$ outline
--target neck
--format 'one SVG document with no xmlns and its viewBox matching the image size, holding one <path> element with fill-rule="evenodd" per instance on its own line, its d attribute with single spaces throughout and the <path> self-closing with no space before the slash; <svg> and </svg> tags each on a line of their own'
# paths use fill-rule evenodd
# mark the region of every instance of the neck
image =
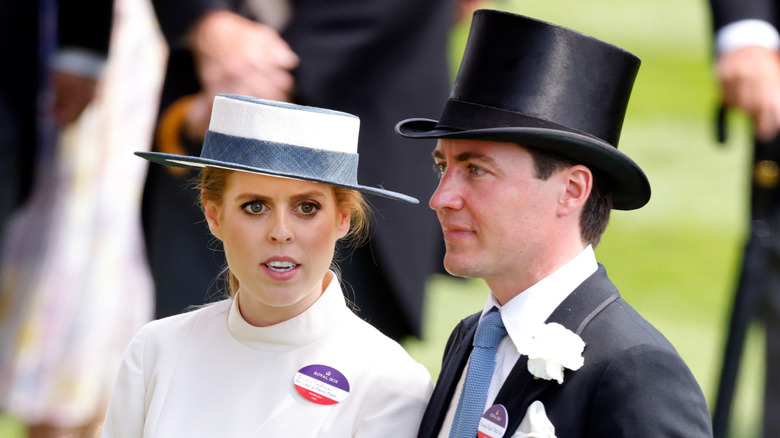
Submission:
<svg viewBox="0 0 780 438">
<path fill-rule="evenodd" d="M 558 246 L 557 250 L 547 254 L 547 257 L 539 258 L 528 266 L 518 266 L 517 270 L 509 275 L 492 278 L 484 278 L 497 302 L 502 306 L 521 293 L 555 272 L 579 255 L 585 249 L 587 245 L 579 241 L 567 246 Z"/>
<path fill-rule="evenodd" d="M 291 319 L 303 313 L 317 301 L 327 288 L 334 276 L 329 270 L 323 278 L 322 282 L 315 285 L 313 289 L 299 300 L 295 302 L 278 305 L 271 305 L 253 296 L 251 292 L 239 290 L 236 294 L 235 298 L 238 302 L 238 309 L 243 319 L 248 323 L 257 327 L 266 327 L 281 323 Z"/>
</svg>

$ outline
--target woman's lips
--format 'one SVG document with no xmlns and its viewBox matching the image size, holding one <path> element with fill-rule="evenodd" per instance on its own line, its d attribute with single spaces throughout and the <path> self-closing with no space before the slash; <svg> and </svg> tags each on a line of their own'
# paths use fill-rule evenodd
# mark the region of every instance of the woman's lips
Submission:
<svg viewBox="0 0 780 438">
<path fill-rule="evenodd" d="M 286 257 L 282 257 L 278 258 L 271 258 L 260 265 L 266 273 L 273 279 L 279 281 L 286 281 L 293 277 L 298 270 L 299 270 L 300 264 L 293 259 Z"/>
</svg>

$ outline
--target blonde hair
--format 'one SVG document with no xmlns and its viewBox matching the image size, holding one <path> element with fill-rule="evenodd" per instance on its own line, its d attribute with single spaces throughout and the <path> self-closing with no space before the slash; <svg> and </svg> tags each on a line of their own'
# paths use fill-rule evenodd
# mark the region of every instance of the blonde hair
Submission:
<svg viewBox="0 0 780 438">
<path fill-rule="evenodd" d="M 370 207 L 361 193 L 356 190 L 332 185 L 337 208 L 341 212 L 349 212 L 350 218 L 350 228 L 347 234 L 341 239 L 354 248 L 364 244 L 369 235 Z M 213 202 L 217 205 L 221 205 L 223 198 L 228 175 L 236 171 L 227 169 L 211 167 L 205 167 L 201 172 L 197 187 L 200 191 L 200 197 L 199 202 L 201 210 L 205 211 L 205 201 Z M 230 272 L 229 265 L 222 271 L 228 287 L 229 296 L 234 296 L 239 287 L 238 279 Z"/>
</svg>

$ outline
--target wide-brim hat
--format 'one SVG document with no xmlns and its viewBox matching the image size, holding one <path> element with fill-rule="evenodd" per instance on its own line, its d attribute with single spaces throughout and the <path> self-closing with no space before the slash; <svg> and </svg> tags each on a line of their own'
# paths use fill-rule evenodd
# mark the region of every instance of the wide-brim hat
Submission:
<svg viewBox="0 0 780 438">
<path fill-rule="evenodd" d="M 619 138 L 632 87 L 640 64 L 639 58 L 626 50 L 571 29 L 520 15 L 494 10 L 478 10 L 474 14 L 463 58 L 448 100 L 439 120 L 412 118 L 396 124 L 396 132 L 407 138 L 473 139 L 515 143 L 555 153 L 587 166 L 608 179 L 614 208 L 625 210 L 640 208 L 650 199 L 650 183 L 641 168 L 617 148 Z"/>
<path fill-rule="evenodd" d="M 358 117 L 344 112 L 238 95 L 220 94 L 214 99 L 209 127 L 199 157 L 156 152 L 136 152 L 135 154 L 152 162 L 165 165 L 193 169 L 201 169 L 207 166 L 314 182 L 353 189 L 365 193 L 418 204 L 417 198 L 381 188 L 360 185 L 357 180 L 358 160 L 357 147 L 360 121 Z"/>
</svg>

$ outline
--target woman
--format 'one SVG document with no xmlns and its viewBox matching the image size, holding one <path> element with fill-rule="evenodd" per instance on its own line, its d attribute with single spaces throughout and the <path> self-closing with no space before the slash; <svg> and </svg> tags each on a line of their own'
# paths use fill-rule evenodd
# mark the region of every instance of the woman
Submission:
<svg viewBox="0 0 780 438">
<path fill-rule="evenodd" d="M 358 118 L 344 113 L 232 95 L 218 95 L 214 102 L 210 125 L 200 158 L 158 153 L 136 153 L 154 162 L 186 168 L 202 168 L 201 203 L 210 231 L 222 241 L 228 263 L 231 298 L 186 314 L 154 321 L 142 329 L 129 346 L 115 386 L 103 432 L 103 437 L 247 437 L 251 436 L 324 437 L 361 437 L 414 436 L 432 387 L 429 373 L 397 344 L 354 315 L 345 304 L 337 277 L 330 269 L 337 240 L 349 236 L 360 236 L 366 225 L 366 209 L 360 191 L 416 203 L 415 199 L 401 194 L 356 184 Z"/>
</svg>

